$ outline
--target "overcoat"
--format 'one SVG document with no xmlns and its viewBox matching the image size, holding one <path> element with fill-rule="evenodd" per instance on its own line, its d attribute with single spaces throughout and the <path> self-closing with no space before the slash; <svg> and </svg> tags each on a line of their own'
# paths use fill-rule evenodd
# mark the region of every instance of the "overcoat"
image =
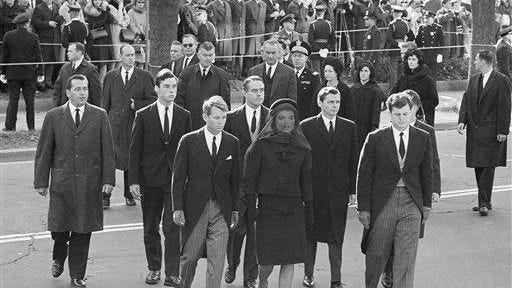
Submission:
<svg viewBox="0 0 512 288">
<path fill-rule="evenodd" d="M 459 118 L 458 123 L 462 123 L 466 124 L 467 131 L 466 140 L 466 163 L 467 167 L 487 167 L 506 166 L 507 141 L 497 143 L 497 134 L 501 134 L 508 135 L 511 117 L 511 85 L 508 77 L 496 71 L 492 71 L 486 84 L 480 96 L 478 92 L 479 78 L 481 73 L 476 74 L 471 77 L 466 91 L 463 96 L 459 113 Z"/>
<path fill-rule="evenodd" d="M 334 244 L 339 244 L 343 243 L 350 194 L 355 194 L 358 157 L 358 151 L 356 126 L 354 122 L 337 116 L 335 122 L 335 133 L 331 138 L 320 114 L 303 120 L 300 125 L 312 149 L 312 171 L 314 222 L 314 235 L 315 241 Z"/>
<path fill-rule="evenodd" d="M 115 169 L 112 136 L 107 114 L 104 110 L 89 104 L 85 104 L 85 109 L 79 127 L 77 128 L 69 110 L 69 104 L 54 108 L 46 114 L 38 144 L 35 160 L 34 177 L 34 188 L 45 188 L 49 186 L 50 200 L 48 216 L 48 230 L 54 232 L 71 231 L 81 233 L 86 233 L 103 230 L 102 187 L 105 184 L 115 185 Z"/>
<path fill-rule="evenodd" d="M 221 0 L 215 0 L 210 2 L 207 7 L 211 12 L 211 20 L 212 24 L 216 27 L 218 39 L 232 38 L 233 36 L 232 16 L 230 4 L 225 1 Z M 217 49 L 216 51 L 219 56 L 232 56 L 232 40 L 227 41 L 218 41 Z M 229 60 L 231 59 L 224 58 L 223 60 Z"/>
<path fill-rule="evenodd" d="M 255 37 L 249 37 L 249 36 L 256 35 L 265 34 L 265 25 L 264 23 L 266 15 L 266 3 L 262 1 L 250 0 L 246 3 L 246 35 L 248 36 L 247 40 L 247 48 L 246 55 L 260 55 L 260 51 L 263 38 L 263 36 Z"/>
<path fill-rule="evenodd" d="M 289 98 L 295 101 L 297 100 L 297 78 L 295 74 L 293 69 L 286 65 L 282 63 L 278 62 L 273 75 L 272 80 L 272 86 L 270 91 L 270 95 L 265 95 L 264 106 L 267 102 L 269 107 L 276 99 L 284 98 Z M 259 76 L 263 79 L 265 79 L 265 63 L 261 63 L 249 69 L 248 73 L 251 77 L 252 75 Z"/>
<path fill-rule="evenodd" d="M 154 81 L 150 73 L 135 67 L 133 73 L 126 86 L 122 79 L 121 72 L 121 68 L 109 71 L 105 76 L 101 103 L 101 107 L 107 111 L 112 129 L 113 139 L 115 147 L 115 152 L 116 168 L 122 170 L 128 170 L 128 164 L 130 140 L 131 132 L 136 111 L 154 102 L 157 97 L 154 88 Z M 130 108 L 132 98 L 134 102 L 135 110 Z"/>
<path fill-rule="evenodd" d="M 512 48 L 511 44 L 503 40 L 500 40 L 497 46 L 496 51 L 496 67 L 497 71 L 503 74 L 509 78 L 509 80 L 512 80 L 512 74 L 511 70 L 512 64 Z"/>
<path fill-rule="evenodd" d="M 37 35 L 29 31 L 25 28 L 20 27 L 15 30 L 7 32 L 4 36 L 2 46 L 0 53 L 0 63 L 27 63 L 42 62 L 42 54 L 39 41 Z M 5 74 L 7 79 L 36 79 L 36 76 L 43 75 L 42 65 L 14 65 L 12 66 L 0 66 L 0 74 Z"/>
<path fill-rule="evenodd" d="M 73 69 L 73 63 L 71 62 L 65 63 L 61 68 L 58 76 L 56 81 L 54 85 L 54 89 L 53 102 L 55 108 L 62 105 L 68 101 L 68 98 L 66 94 L 66 85 L 67 79 L 71 76 L 75 74 L 82 74 L 87 78 L 88 82 L 89 96 L 87 102 L 94 105 L 99 106 L 101 105 L 101 94 L 102 88 L 100 80 L 100 76 L 97 70 L 96 66 L 87 61 L 88 60 L 83 59 L 77 69 Z"/>
<path fill-rule="evenodd" d="M 356 83 L 350 88 L 355 106 L 355 115 L 354 120 L 357 126 L 358 136 L 358 152 L 360 151 L 368 133 L 378 128 L 380 123 L 380 106 L 384 93 L 377 84 L 369 82 L 364 85 L 360 83 Z"/>
<path fill-rule="evenodd" d="M 52 52 L 55 58 L 60 54 L 61 45 L 45 45 L 45 43 L 54 43 L 61 44 L 61 25 L 64 24 L 64 18 L 58 13 L 58 9 L 56 5 L 52 3 L 52 9 L 51 11 L 45 3 L 40 3 L 42 4 L 37 5 L 32 13 L 31 24 L 34 29 L 34 33 L 36 33 L 39 37 L 39 41 L 42 43 L 41 48 L 44 61 L 54 61 L 55 59 L 51 58 Z M 54 21 L 58 23 L 58 25 L 55 29 L 49 26 L 49 21 Z"/>
<path fill-rule="evenodd" d="M 243 38 L 231 41 L 232 43 L 232 50 L 233 54 L 238 55 L 244 55 L 245 53 L 246 20 L 247 8 L 246 2 L 237 0 L 230 0 L 231 9 L 231 13 L 232 19 L 231 18 L 232 26 L 232 37 L 243 37 Z"/>
</svg>

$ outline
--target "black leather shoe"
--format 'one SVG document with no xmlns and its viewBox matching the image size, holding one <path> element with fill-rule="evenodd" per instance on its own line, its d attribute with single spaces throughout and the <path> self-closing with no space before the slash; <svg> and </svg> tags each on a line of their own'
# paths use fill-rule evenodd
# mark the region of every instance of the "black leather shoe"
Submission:
<svg viewBox="0 0 512 288">
<path fill-rule="evenodd" d="M 161 274 L 160 270 L 156 270 L 158 271 L 149 271 L 146 277 L 145 282 L 145 283 L 150 284 L 157 284 L 160 280 L 161 279 L 160 272 Z"/>
<path fill-rule="evenodd" d="M 472 208 L 472 211 L 477 212 L 481 211 L 480 210 L 480 207 L 478 206 L 476 206 Z"/>
<path fill-rule="evenodd" d="M 52 267 L 51 272 L 52 270 L 52 275 L 54 278 L 58 278 L 63 272 L 64 268 L 63 262 L 57 260 L 53 260 Z"/>
<path fill-rule="evenodd" d="M 225 272 L 225 276 L 224 274 L 225 279 L 225 283 L 230 284 L 234 282 L 236 275 L 236 271 L 230 266 L 228 266 Z"/>
<path fill-rule="evenodd" d="M 486 207 L 480 207 L 479 214 L 482 216 L 488 216 L 489 212 L 489 209 Z"/>
<path fill-rule="evenodd" d="M 341 282 L 332 282 L 330 286 L 330 288 L 341 288 L 345 287 L 345 284 Z"/>
<path fill-rule="evenodd" d="M 381 277 L 381 283 L 384 288 L 392 288 L 393 286 L 393 277 L 391 273 L 383 273 Z"/>
<path fill-rule="evenodd" d="M 244 281 L 244 288 L 256 288 L 257 286 L 256 281 L 253 279 L 249 280 Z"/>
<path fill-rule="evenodd" d="M 110 198 L 103 197 L 102 200 L 102 205 L 103 209 L 109 209 L 110 207 Z"/>
<path fill-rule="evenodd" d="M 132 198 L 124 198 L 126 199 L 125 204 L 126 202 L 126 206 L 136 206 L 136 203 L 134 199 Z"/>
<path fill-rule="evenodd" d="M 182 288 L 183 286 L 181 279 L 177 276 L 169 276 L 165 278 L 164 285 L 165 286 L 177 288 Z"/>
<path fill-rule="evenodd" d="M 73 287 L 82 288 L 86 288 L 86 281 L 83 279 L 72 279 L 71 282 L 71 286 Z"/>
<path fill-rule="evenodd" d="M 315 283 L 314 282 L 314 278 L 313 276 L 309 277 L 310 276 L 304 276 L 303 282 L 303 286 L 308 287 L 314 287 Z"/>
</svg>

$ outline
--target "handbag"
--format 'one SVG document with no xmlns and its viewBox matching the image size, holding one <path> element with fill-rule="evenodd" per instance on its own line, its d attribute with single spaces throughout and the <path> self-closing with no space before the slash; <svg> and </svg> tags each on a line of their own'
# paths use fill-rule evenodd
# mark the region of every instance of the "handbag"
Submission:
<svg viewBox="0 0 512 288">
<path fill-rule="evenodd" d="M 126 42 L 131 44 L 135 41 L 136 33 L 133 31 L 127 28 L 123 28 L 120 32 L 120 41 L 122 42 Z"/>
<path fill-rule="evenodd" d="M 94 29 L 91 29 L 90 31 L 90 35 L 93 40 L 99 39 L 101 38 L 108 37 L 108 33 L 105 28 L 98 28 Z"/>
</svg>

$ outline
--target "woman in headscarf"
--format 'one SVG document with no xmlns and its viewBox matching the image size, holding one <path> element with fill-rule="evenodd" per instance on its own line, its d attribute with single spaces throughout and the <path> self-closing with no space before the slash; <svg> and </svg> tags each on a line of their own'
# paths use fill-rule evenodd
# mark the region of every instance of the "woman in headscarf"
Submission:
<svg viewBox="0 0 512 288">
<path fill-rule="evenodd" d="M 270 109 L 270 118 L 256 140 L 251 146 L 245 156 L 244 177 L 244 182 L 242 190 L 242 201 L 246 202 L 249 216 L 256 220 L 256 251 L 259 268 L 259 287 L 264 288 L 268 286 L 268 279 L 275 265 L 281 265 L 278 288 L 290 288 L 292 283 L 295 263 L 304 263 L 305 256 L 306 230 L 311 231 L 313 219 L 312 204 L 311 166 L 312 162 L 310 145 L 298 126 L 297 105 L 295 101 L 286 98 L 280 99 L 273 103 Z M 256 199 L 258 204 L 256 208 Z"/>
<path fill-rule="evenodd" d="M 353 98 L 355 106 L 355 118 L 354 120 L 357 126 L 358 138 L 358 147 L 360 152 L 368 133 L 379 127 L 381 107 L 381 102 L 385 102 L 386 98 L 385 94 L 375 82 L 374 77 L 374 70 L 372 65 L 368 62 L 363 62 L 356 68 L 356 83 L 350 88 Z"/>
<path fill-rule="evenodd" d="M 343 65 L 342 61 L 334 57 L 330 56 L 326 57 L 322 65 L 321 73 L 324 80 L 317 88 L 314 95 L 317 95 L 320 90 L 324 87 L 336 87 L 341 94 L 341 101 L 340 108 L 338 114 L 341 117 L 354 121 L 355 111 L 353 99 L 351 94 L 350 89 L 340 78 L 343 71 Z M 311 116 L 315 116 L 320 112 L 320 108 L 318 106 L 316 102 L 316 97 L 313 97 L 311 105 Z"/>
</svg>

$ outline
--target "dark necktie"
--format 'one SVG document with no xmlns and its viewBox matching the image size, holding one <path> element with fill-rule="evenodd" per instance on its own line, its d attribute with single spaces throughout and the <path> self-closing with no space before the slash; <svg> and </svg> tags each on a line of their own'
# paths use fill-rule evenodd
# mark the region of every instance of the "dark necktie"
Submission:
<svg viewBox="0 0 512 288">
<path fill-rule="evenodd" d="M 271 78 L 271 67 L 269 66 L 266 73 L 266 77 L 269 81 Z"/>
<path fill-rule="evenodd" d="M 164 122 L 164 133 L 166 141 L 168 141 L 169 133 L 169 125 L 168 112 L 169 108 L 167 107 L 165 107 Z"/>
<path fill-rule="evenodd" d="M 404 159 L 405 153 L 405 146 L 403 138 L 404 133 L 402 132 L 401 131 L 400 136 L 399 152 L 401 159 Z"/>
<path fill-rule="evenodd" d="M 216 140 L 216 136 L 213 136 L 212 147 L 212 155 L 211 155 L 213 160 L 215 161 L 215 159 L 217 155 L 217 149 Z"/>
<path fill-rule="evenodd" d="M 478 86 L 478 97 L 482 97 L 481 96 L 483 89 L 483 74 L 480 74 Z"/>
<path fill-rule="evenodd" d="M 250 130 L 251 130 L 251 134 L 254 134 L 256 130 L 256 111 L 253 112 L 253 116 L 252 118 Z"/>
<path fill-rule="evenodd" d="M 183 67 L 181 68 L 184 68 L 188 66 L 190 59 L 189 57 L 186 57 L 184 63 Z"/>
<path fill-rule="evenodd" d="M 76 108 L 75 111 L 75 119 L 76 127 L 79 127 L 80 123 L 80 109 Z"/>
<path fill-rule="evenodd" d="M 329 121 L 329 133 L 331 137 L 334 135 L 334 129 L 332 121 Z"/>
<path fill-rule="evenodd" d="M 127 70 L 125 73 L 125 85 L 129 84 L 128 83 L 129 77 L 129 73 Z"/>
<path fill-rule="evenodd" d="M 206 68 L 203 68 L 202 73 L 202 77 L 205 78 L 206 78 L 207 72 Z"/>
</svg>

